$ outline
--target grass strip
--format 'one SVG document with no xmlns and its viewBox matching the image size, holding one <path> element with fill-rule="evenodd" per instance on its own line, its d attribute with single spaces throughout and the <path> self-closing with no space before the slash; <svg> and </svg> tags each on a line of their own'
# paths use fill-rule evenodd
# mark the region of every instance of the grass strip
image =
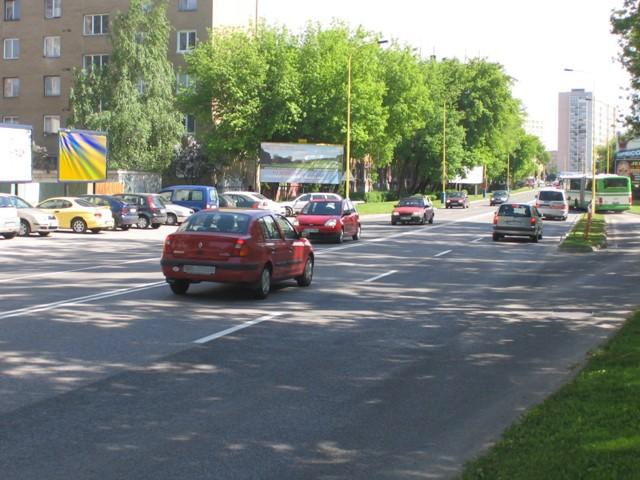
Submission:
<svg viewBox="0 0 640 480">
<path fill-rule="evenodd" d="M 541 404 L 533 408 L 503 434 L 502 439 L 485 455 L 466 464 L 462 476 L 462 480 L 499 479 L 519 480 L 612 479 L 638 479 L 640 471 L 640 310 L 629 319 L 618 333 L 605 345 L 592 354 L 586 366 L 575 378 Z"/>
<path fill-rule="evenodd" d="M 601 248 L 605 246 L 606 240 L 605 218 L 603 214 L 594 214 L 593 217 L 588 239 L 584 239 L 584 233 L 587 223 L 587 214 L 585 213 L 575 225 L 571 232 L 569 233 L 560 246 L 560 248 L 577 251 L 591 251 L 595 248 Z"/>
</svg>

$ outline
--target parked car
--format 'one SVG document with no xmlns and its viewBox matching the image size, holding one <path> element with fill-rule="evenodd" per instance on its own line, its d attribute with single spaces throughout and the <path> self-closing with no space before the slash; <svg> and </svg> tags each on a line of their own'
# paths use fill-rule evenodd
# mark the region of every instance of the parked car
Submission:
<svg viewBox="0 0 640 480">
<path fill-rule="evenodd" d="M 564 190 L 554 189 L 541 189 L 536 196 L 536 207 L 545 218 L 554 218 L 564 220 L 568 219 L 569 208 L 569 204 Z"/>
<path fill-rule="evenodd" d="M 343 242 L 344 238 L 350 237 L 354 240 L 358 240 L 361 236 L 361 225 L 358 213 L 353 203 L 348 199 L 341 199 L 339 200 L 316 200 L 308 202 L 297 217 L 294 223 L 298 232 L 312 239 L 332 239 L 339 243 Z"/>
<path fill-rule="evenodd" d="M 469 208 L 470 204 L 469 205 L 469 200 L 466 192 L 462 191 L 454 191 L 452 192 L 447 192 L 446 197 L 446 201 L 445 208 L 451 208 L 456 207 Z"/>
<path fill-rule="evenodd" d="M 0 235 L 7 239 L 12 239 L 19 233 L 20 227 L 20 220 L 17 209 L 10 201 L 8 197 L 4 196 L 0 196 Z"/>
<path fill-rule="evenodd" d="M 334 193 L 323 193 L 319 192 L 317 193 L 305 193 L 295 198 L 294 200 L 285 202 L 280 202 L 280 206 L 284 207 L 286 216 L 293 216 L 301 212 L 304 207 L 309 201 L 322 200 L 340 200 L 343 198 L 339 195 Z"/>
<path fill-rule="evenodd" d="M 414 196 L 412 197 L 402 198 L 394 207 L 391 217 L 391 224 L 395 225 L 398 223 L 415 223 L 424 224 L 427 222 L 432 224 L 434 220 L 434 209 L 428 197 L 420 196 Z"/>
<path fill-rule="evenodd" d="M 531 241 L 536 242 L 543 237 L 543 222 L 542 215 L 535 206 L 524 204 L 511 204 L 507 203 L 500 206 L 493 219 L 493 240 L 498 241 L 505 236 L 524 236 L 529 237 Z"/>
<path fill-rule="evenodd" d="M 79 196 L 93 205 L 97 206 L 110 208 L 114 221 L 114 229 L 119 228 L 122 230 L 127 230 L 132 226 L 137 225 L 138 219 L 137 206 L 129 204 L 122 199 L 111 195 L 106 195 L 94 194 L 96 195 L 87 194 Z"/>
<path fill-rule="evenodd" d="M 237 206 L 235 200 L 229 196 L 228 196 L 223 193 L 219 195 L 219 207 L 224 208 L 236 208 Z"/>
<path fill-rule="evenodd" d="M 156 203 L 162 205 L 166 210 L 167 216 L 166 225 L 177 225 L 181 224 L 190 216 L 194 213 L 193 209 L 185 207 L 166 201 L 161 194 L 148 194 L 154 197 Z"/>
<path fill-rule="evenodd" d="M 135 206 L 137 210 L 138 219 L 137 222 L 137 227 L 143 229 L 150 227 L 156 229 L 167 222 L 167 212 L 165 206 L 156 194 L 142 193 L 137 194 L 117 194 L 116 197 L 121 199 L 125 202 Z"/>
<path fill-rule="evenodd" d="M 5 194 L 0 193 L 0 203 L 2 197 L 6 198 L 10 204 L 16 208 L 19 219 L 19 236 L 28 236 L 32 233 L 37 233 L 41 236 L 46 236 L 58 229 L 58 220 L 54 215 L 42 210 L 35 208 L 25 200 L 15 195 Z"/>
<path fill-rule="evenodd" d="M 491 193 L 490 202 L 490 206 L 493 206 L 505 203 L 509 200 L 509 192 L 506 190 L 496 190 Z"/>
<path fill-rule="evenodd" d="M 272 282 L 294 278 L 300 286 L 309 286 L 312 282 L 314 262 L 313 248 L 308 240 L 300 236 L 286 218 L 266 210 L 250 209 L 217 209 L 199 211 L 193 215 L 165 240 L 161 263 L 162 271 L 172 291 L 176 294 L 185 294 L 192 283 L 207 282 L 237 283 L 248 285 L 258 298 L 266 298 L 270 291 Z"/>
<path fill-rule="evenodd" d="M 161 194 L 165 202 L 175 204 L 192 209 L 196 212 L 203 209 L 216 208 L 219 206 L 219 202 L 217 189 L 213 186 L 199 185 L 176 185 L 162 188 L 159 193 Z"/>
<path fill-rule="evenodd" d="M 253 208 L 267 210 L 280 214 L 286 214 L 286 209 L 278 203 L 271 200 L 259 193 L 246 191 L 224 191 L 225 196 L 230 198 L 234 201 L 237 208 Z"/>
<path fill-rule="evenodd" d="M 110 208 L 104 207 L 96 207 L 84 199 L 75 197 L 54 197 L 45 200 L 36 206 L 41 209 L 57 218 L 60 229 L 71 229 L 76 233 L 84 233 L 88 230 L 94 233 L 97 233 L 104 229 L 114 227 L 114 221 Z"/>
</svg>

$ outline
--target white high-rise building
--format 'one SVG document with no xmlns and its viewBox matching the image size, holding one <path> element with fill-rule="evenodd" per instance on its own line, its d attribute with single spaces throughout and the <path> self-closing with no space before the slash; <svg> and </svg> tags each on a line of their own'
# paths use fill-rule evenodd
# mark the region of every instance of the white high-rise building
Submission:
<svg viewBox="0 0 640 480">
<path fill-rule="evenodd" d="M 594 147 L 607 144 L 615 135 L 615 113 L 612 107 L 597 100 L 592 92 L 588 92 L 583 89 L 574 89 L 569 92 L 561 92 L 559 96 L 558 139 L 558 171 L 591 174 L 594 157 Z"/>
</svg>

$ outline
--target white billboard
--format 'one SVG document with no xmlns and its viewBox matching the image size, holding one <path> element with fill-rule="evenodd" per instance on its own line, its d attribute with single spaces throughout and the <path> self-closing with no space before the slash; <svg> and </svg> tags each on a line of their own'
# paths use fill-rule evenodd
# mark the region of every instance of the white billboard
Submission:
<svg viewBox="0 0 640 480">
<path fill-rule="evenodd" d="M 30 126 L 7 124 L 0 124 L 0 182 L 5 183 L 11 183 L 32 182 L 32 129 Z"/>
</svg>

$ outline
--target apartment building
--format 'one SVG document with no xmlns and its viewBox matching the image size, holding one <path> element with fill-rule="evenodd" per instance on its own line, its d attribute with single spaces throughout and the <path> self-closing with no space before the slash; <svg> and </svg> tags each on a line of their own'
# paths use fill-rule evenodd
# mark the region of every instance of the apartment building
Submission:
<svg viewBox="0 0 640 480">
<path fill-rule="evenodd" d="M 73 68 L 107 65 L 111 53 L 110 26 L 116 13 L 126 11 L 129 0 L 0 0 L 2 7 L 0 22 L 0 39 L 2 43 L 2 57 L 0 61 L 0 75 L 2 82 L 2 95 L 0 99 L 0 122 L 29 125 L 33 126 L 34 142 L 46 148 L 49 156 L 57 158 L 57 130 L 65 127 L 69 116 L 69 93 L 73 78 Z M 168 55 L 176 70 L 176 81 L 182 83 L 190 80 L 184 72 L 184 55 L 198 43 L 207 39 L 208 29 L 220 26 L 247 25 L 254 17 L 256 0 L 169 0 L 167 14 L 172 27 Z M 191 133 L 197 128 L 192 118 L 185 115 L 185 129 Z"/>
<path fill-rule="evenodd" d="M 559 92 L 558 129 L 558 142 L 557 163 L 559 172 L 591 173 L 594 159 L 594 146 L 606 145 L 608 141 L 615 137 L 615 110 L 611 106 L 597 100 L 593 93 L 580 89 L 574 89 L 569 92 Z"/>
</svg>

